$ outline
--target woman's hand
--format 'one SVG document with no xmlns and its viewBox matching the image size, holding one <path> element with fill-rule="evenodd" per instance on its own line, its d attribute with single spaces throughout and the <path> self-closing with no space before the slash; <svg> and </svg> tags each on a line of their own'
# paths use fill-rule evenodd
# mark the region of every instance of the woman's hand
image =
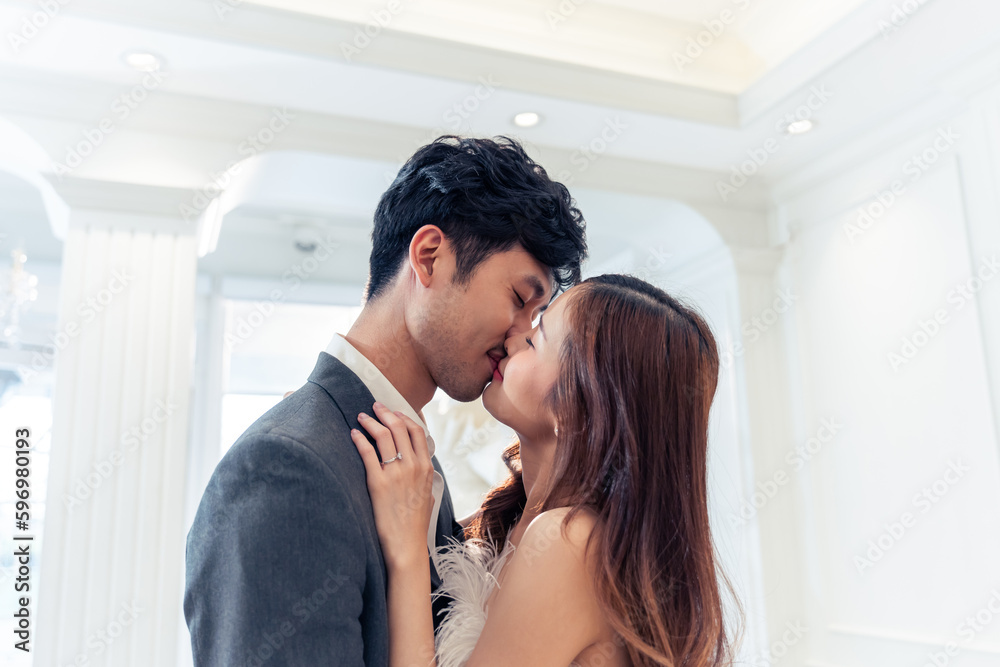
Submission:
<svg viewBox="0 0 1000 667">
<path fill-rule="evenodd" d="M 379 421 L 364 413 L 359 414 L 359 423 L 376 440 L 382 463 L 371 444 L 360 431 L 353 429 L 351 435 L 365 465 L 368 486 L 378 533 L 387 567 L 397 569 L 427 565 L 428 554 L 427 537 L 433 502 L 432 488 L 434 471 L 425 435 L 421 426 L 400 412 L 393 412 L 377 401 L 373 409 Z"/>
</svg>

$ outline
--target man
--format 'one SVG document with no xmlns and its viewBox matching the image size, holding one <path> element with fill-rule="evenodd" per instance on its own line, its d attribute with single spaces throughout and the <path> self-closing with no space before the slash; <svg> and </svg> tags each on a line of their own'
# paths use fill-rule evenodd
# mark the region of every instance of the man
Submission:
<svg viewBox="0 0 1000 667">
<path fill-rule="evenodd" d="M 307 383 L 258 419 L 224 455 L 206 489 L 187 540 L 185 610 L 196 665 L 386 665 L 388 657 L 385 568 L 367 490 L 364 466 L 350 435 L 362 411 L 372 416 L 375 400 L 425 426 L 421 412 L 439 387 L 458 401 L 478 399 L 504 355 L 504 340 L 532 328 L 532 321 L 559 291 L 578 281 L 586 250 L 583 219 L 563 185 L 553 182 L 515 141 L 442 137 L 413 154 L 382 197 L 375 213 L 369 278 L 363 310 L 346 336 L 336 335 L 320 357 Z M 428 532 L 428 550 L 462 535 L 439 464 L 435 458 L 434 509 Z M 441 581 L 429 558 L 433 587 Z M 449 602 L 441 598 L 434 606 L 437 613 Z"/>
</svg>

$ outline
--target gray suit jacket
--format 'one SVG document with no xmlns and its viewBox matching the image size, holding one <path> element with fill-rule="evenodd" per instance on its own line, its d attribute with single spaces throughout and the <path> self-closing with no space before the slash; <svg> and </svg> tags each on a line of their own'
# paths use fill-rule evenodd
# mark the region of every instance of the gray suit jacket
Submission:
<svg viewBox="0 0 1000 667">
<path fill-rule="evenodd" d="M 333 665 L 382 667 L 388 664 L 386 573 L 367 488 L 364 466 L 350 436 L 350 428 L 360 428 L 356 415 L 363 411 L 371 415 L 374 398 L 360 378 L 337 359 L 322 351 L 307 383 L 258 419 L 237 441 L 219 463 L 208 483 L 187 540 L 184 612 L 191 636 L 195 665 L 217 667 L 228 665 Z M 463 539 L 446 483 L 437 525 L 437 545 L 443 545 L 448 538 Z M 438 614 L 450 601 L 441 597 L 435 603 L 434 626 L 441 620 Z M 429 561 L 434 590 L 441 580 Z M 436 457 L 433 466 L 442 472 Z"/>
</svg>

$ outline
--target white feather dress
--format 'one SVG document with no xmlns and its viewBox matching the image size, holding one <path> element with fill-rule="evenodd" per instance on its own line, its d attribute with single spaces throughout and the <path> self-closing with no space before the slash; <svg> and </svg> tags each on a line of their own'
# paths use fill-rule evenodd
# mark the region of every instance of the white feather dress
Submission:
<svg viewBox="0 0 1000 667">
<path fill-rule="evenodd" d="M 434 595 L 446 595 L 453 599 L 439 625 L 435 639 L 437 667 L 463 667 L 469 659 L 484 628 L 487 616 L 486 604 L 498 583 L 497 579 L 504 564 L 516 547 L 508 540 L 500 555 L 496 553 L 490 544 L 478 539 L 471 539 L 464 542 L 453 540 L 447 545 L 436 547 L 432 559 L 442 582 Z"/>
</svg>

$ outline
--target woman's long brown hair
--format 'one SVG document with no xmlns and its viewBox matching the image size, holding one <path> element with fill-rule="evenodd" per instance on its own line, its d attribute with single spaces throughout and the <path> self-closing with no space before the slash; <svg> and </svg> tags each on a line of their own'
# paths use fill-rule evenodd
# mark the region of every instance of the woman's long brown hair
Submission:
<svg viewBox="0 0 1000 667">
<path fill-rule="evenodd" d="M 566 338 L 560 353 L 561 371 L 550 396 L 559 427 L 548 492 L 537 511 L 570 506 L 564 525 L 586 507 L 599 517 L 587 548 L 596 540 L 597 591 L 610 623 L 623 640 L 633 665 L 712 667 L 730 664 L 735 648 L 724 614 L 720 582 L 733 594 L 730 582 L 718 567 L 710 529 L 707 501 L 707 455 L 709 412 L 718 381 L 719 359 L 715 339 L 703 318 L 660 289 L 630 275 L 604 275 L 588 279 L 575 288 L 566 310 Z M 526 506 L 518 442 L 503 453 L 511 477 L 488 494 L 481 514 L 470 524 L 466 535 L 486 540 L 499 549 Z M 741 606 L 733 593 L 737 614 Z"/>
</svg>

